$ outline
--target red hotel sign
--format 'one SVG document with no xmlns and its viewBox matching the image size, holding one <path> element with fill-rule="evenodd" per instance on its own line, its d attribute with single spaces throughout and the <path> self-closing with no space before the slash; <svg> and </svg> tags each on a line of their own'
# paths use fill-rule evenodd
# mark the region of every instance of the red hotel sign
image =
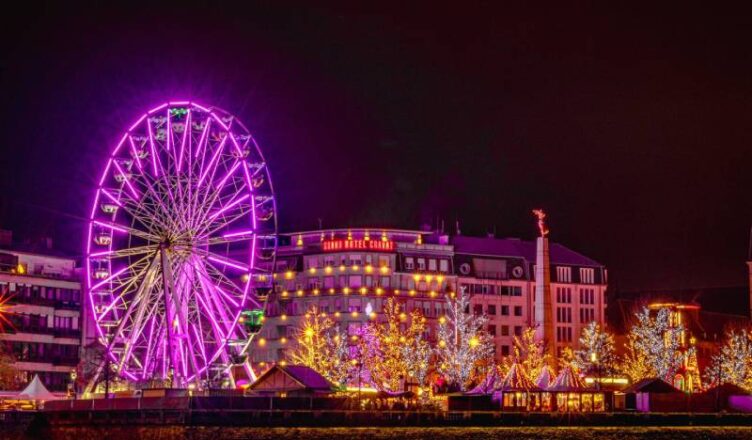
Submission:
<svg viewBox="0 0 752 440">
<path fill-rule="evenodd" d="M 390 240 L 389 241 L 375 240 L 327 240 L 322 243 L 322 250 L 328 252 L 355 250 L 378 251 L 387 252 L 394 251 L 395 247 L 395 242 Z"/>
</svg>

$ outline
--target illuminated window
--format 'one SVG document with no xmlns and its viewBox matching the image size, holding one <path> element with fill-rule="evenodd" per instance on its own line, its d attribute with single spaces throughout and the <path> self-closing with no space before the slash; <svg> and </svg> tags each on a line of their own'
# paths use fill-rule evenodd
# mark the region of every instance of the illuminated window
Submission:
<svg viewBox="0 0 752 440">
<path fill-rule="evenodd" d="M 418 270 L 423 271 L 427 270 L 426 269 L 425 259 L 423 258 L 418 258 L 417 262 L 418 264 Z"/>
<path fill-rule="evenodd" d="M 580 268 L 580 282 L 584 284 L 594 284 L 594 274 L 595 270 L 592 268 Z"/>
<path fill-rule="evenodd" d="M 428 263 L 428 270 L 433 272 L 437 271 L 437 263 L 436 259 L 430 259 Z"/>
<path fill-rule="evenodd" d="M 557 278 L 557 282 L 562 283 L 567 283 L 571 282 L 571 267 L 563 266 L 557 266 L 556 268 Z"/>
<path fill-rule="evenodd" d="M 448 260 L 441 259 L 439 263 L 439 271 L 443 272 L 447 272 L 449 271 L 448 264 Z"/>
<path fill-rule="evenodd" d="M 408 270 L 413 270 L 414 268 L 414 261 L 413 257 L 406 257 L 405 262 L 405 269 Z"/>
</svg>

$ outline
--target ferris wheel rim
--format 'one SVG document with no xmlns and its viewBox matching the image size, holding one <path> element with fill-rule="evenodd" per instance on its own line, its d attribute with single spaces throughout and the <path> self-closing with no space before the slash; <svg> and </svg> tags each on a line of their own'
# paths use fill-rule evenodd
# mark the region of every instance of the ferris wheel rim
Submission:
<svg viewBox="0 0 752 440">
<path fill-rule="evenodd" d="M 133 133 L 145 122 L 149 131 L 149 140 L 152 144 L 151 149 L 155 177 L 159 171 L 156 166 L 157 161 L 156 152 L 152 136 L 150 117 L 167 108 L 167 148 L 169 148 L 169 138 L 173 135 L 169 127 L 171 119 L 170 110 L 175 107 L 183 107 L 196 108 L 208 114 L 205 129 L 208 133 L 210 121 L 216 121 L 226 133 L 223 142 L 230 138 L 236 149 L 240 153 L 231 124 L 239 126 L 241 132 L 246 133 L 255 153 L 261 160 L 264 176 L 266 178 L 272 213 L 271 229 L 273 237 L 272 266 L 273 271 L 277 242 L 276 236 L 277 231 L 276 198 L 274 194 L 271 178 L 262 152 L 254 137 L 244 124 L 233 115 L 225 110 L 215 106 L 204 106 L 193 101 L 169 101 L 146 112 L 127 130 L 111 153 L 98 184 L 90 214 L 86 250 L 86 272 L 87 288 L 91 306 L 90 312 L 97 316 L 96 307 L 98 305 L 93 292 L 104 284 L 112 284 L 113 279 L 120 275 L 110 270 L 108 277 L 95 283 L 92 275 L 93 259 L 102 257 L 106 257 L 110 259 L 119 257 L 123 254 L 130 252 L 129 258 L 134 255 L 148 253 L 157 249 L 160 245 L 157 241 L 158 237 L 149 232 L 139 231 L 135 228 L 119 225 L 108 224 L 96 218 L 97 207 L 103 197 L 117 201 L 107 190 L 103 185 L 114 168 L 122 175 L 126 174 L 122 167 L 118 162 L 118 156 L 121 152 L 121 148 L 129 142 L 133 147 Z M 192 375 L 184 374 L 184 380 L 192 381 L 208 370 L 210 366 L 218 357 L 226 355 L 225 350 L 228 346 L 228 342 L 237 329 L 241 311 L 243 306 L 248 304 L 251 287 L 254 281 L 253 277 L 254 271 L 258 269 L 255 265 L 257 238 L 249 233 L 251 246 L 250 260 L 244 275 L 248 275 L 248 280 L 243 287 L 242 296 L 235 301 L 230 297 L 226 298 L 231 302 L 237 303 L 236 311 L 232 315 L 231 323 L 227 327 L 225 332 L 217 332 L 225 336 L 214 342 L 216 346 L 212 355 L 203 354 L 204 365 L 194 369 Z M 146 240 L 146 244 L 138 248 L 122 251 L 120 255 L 112 251 L 112 240 L 107 247 L 107 251 L 92 252 L 92 234 L 95 230 L 94 225 L 113 228 L 113 235 L 116 227 L 129 234 L 129 239 L 134 236 Z M 202 253 L 205 262 L 212 261 L 222 266 L 237 268 L 241 266 L 230 259 L 206 250 L 195 254 Z M 248 163 L 242 166 L 248 191 L 243 199 L 252 199 L 255 193 L 248 169 Z M 127 359 L 127 355 L 121 362 L 119 373 L 128 378 L 134 380 L 139 380 L 124 363 Z M 138 197 L 137 191 L 131 183 L 129 178 L 125 178 L 120 192 L 131 192 L 131 196 Z M 112 349 L 116 339 L 112 336 L 106 346 L 108 357 L 117 362 L 118 357 Z M 98 338 L 103 344 L 107 339 L 102 325 L 99 321 L 95 321 L 95 326 Z M 257 230 L 257 219 L 254 202 L 251 201 L 250 217 L 254 226 L 253 231 Z M 254 303 L 263 310 L 266 306 L 266 297 L 262 300 L 254 299 Z M 222 240 L 207 240 L 205 244 L 208 250 L 211 245 L 221 244 Z M 171 263 L 163 266 L 162 272 L 171 272 Z M 231 118 L 230 123 L 223 122 L 220 115 Z M 208 265 L 219 274 L 223 273 L 217 266 Z M 184 127 L 184 136 L 191 137 L 188 131 L 191 127 Z M 144 380 L 148 367 L 148 358 L 144 367 Z M 221 144 L 214 156 L 219 156 L 222 149 Z M 154 313 L 159 302 L 155 302 L 151 313 Z M 167 282 L 164 281 L 163 290 L 168 291 Z M 165 328 L 169 333 L 170 324 L 165 324 Z M 226 243 L 230 243 L 228 238 L 229 234 L 225 234 Z M 149 270 L 144 268 L 144 278 Z M 207 269 L 206 274 L 208 278 L 212 278 Z M 185 137 L 180 148 L 185 146 Z M 165 348 L 163 357 L 168 356 Z M 270 232 L 265 232 L 264 236 L 268 237 Z M 187 362 L 183 360 L 182 364 L 184 368 Z M 166 305 L 165 313 L 170 314 Z M 183 158 L 183 150 L 178 157 Z M 138 216 L 133 215 L 133 223 Z M 209 148 L 207 140 L 204 147 Z M 221 288 L 214 286 L 218 288 L 217 292 L 222 292 Z M 156 320 L 151 319 L 152 326 Z M 179 172 L 181 165 L 177 164 Z M 136 264 L 142 264 L 138 259 Z M 202 298 L 198 294 L 195 298 Z M 138 331 L 143 333 L 143 328 Z M 239 204 L 243 200 L 237 200 Z M 218 233 L 215 229 L 212 233 Z M 147 302 L 147 298 L 141 301 Z M 169 320 L 165 316 L 164 321 Z M 224 214 L 220 212 L 217 216 Z M 159 252 L 164 254 L 164 250 Z"/>
</svg>

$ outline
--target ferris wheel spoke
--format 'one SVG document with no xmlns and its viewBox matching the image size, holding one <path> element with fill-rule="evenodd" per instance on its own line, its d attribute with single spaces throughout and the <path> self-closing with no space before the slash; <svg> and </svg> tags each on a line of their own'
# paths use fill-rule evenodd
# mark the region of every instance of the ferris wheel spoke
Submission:
<svg viewBox="0 0 752 440">
<path fill-rule="evenodd" d="M 201 231 L 203 235 L 210 236 L 214 236 L 222 230 L 227 228 L 238 220 L 249 217 L 250 210 L 242 210 L 231 217 L 226 217 L 221 221 L 216 221 L 212 224 L 204 227 Z M 212 226 L 212 229 L 208 229 L 207 230 L 208 226 Z"/>
<path fill-rule="evenodd" d="M 99 258 L 106 258 L 113 259 L 133 256 L 140 255 L 156 251 L 157 245 L 155 244 L 153 245 L 147 245 L 130 248 L 111 250 L 91 253 L 89 256 Z"/>
<path fill-rule="evenodd" d="M 96 318 L 97 322 L 99 322 L 116 306 L 118 302 L 122 302 L 127 308 L 127 304 L 124 298 L 126 294 L 130 293 L 130 289 L 139 281 L 141 276 L 148 270 L 148 266 L 146 266 L 141 273 L 133 277 L 128 281 L 123 283 L 119 286 L 112 289 L 113 294 L 118 291 L 120 292 L 112 300 L 99 314 Z M 133 271 L 142 264 L 137 262 L 130 266 Z M 121 319 L 117 314 L 116 314 L 116 319 Z"/>
<path fill-rule="evenodd" d="M 147 301 L 143 294 L 144 289 L 148 290 L 148 284 L 142 284 L 139 289 L 140 294 L 135 295 L 135 296 L 128 308 L 122 317 L 121 316 L 116 330 L 113 334 L 110 344 L 110 348 L 117 337 L 123 334 L 125 329 L 128 324 L 132 327 L 135 327 L 129 321 L 131 315 L 136 308 L 140 309 L 146 305 Z M 125 333 L 129 335 L 125 347 L 127 348 L 130 344 L 130 338 L 134 337 L 135 333 L 132 328 L 130 332 Z M 122 357 L 121 359 L 120 368 L 122 368 Z"/>
<path fill-rule="evenodd" d="M 228 286 L 230 291 L 231 291 L 237 288 L 232 282 L 210 265 L 206 265 L 201 275 L 203 278 L 203 273 L 206 273 L 206 277 L 203 279 L 208 287 L 212 290 L 213 294 L 217 295 L 224 303 L 224 307 L 228 309 L 237 308 L 242 304 L 242 297 L 238 298 L 233 298 L 233 296 L 219 286 L 224 282 Z M 208 270 L 211 269 L 213 273 L 218 275 L 216 279 L 212 278 Z"/>
<path fill-rule="evenodd" d="M 109 221 L 104 221 L 98 220 L 93 222 L 96 225 L 111 229 L 111 230 L 130 234 L 146 240 L 152 242 L 157 240 L 157 238 L 150 234 L 139 230 L 129 226 L 122 225 Z"/>
<path fill-rule="evenodd" d="M 179 175 L 182 167 L 183 157 L 187 146 L 186 141 L 190 142 L 190 136 L 189 136 L 191 124 L 191 112 L 188 108 L 186 115 L 183 132 L 182 141 L 178 152 L 177 159 L 177 171 Z"/>
<path fill-rule="evenodd" d="M 206 146 L 208 139 L 208 134 L 212 119 L 207 119 L 204 124 L 204 125 L 195 153 L 195 159 L 198 159 L 199 155 L 201 155 Z M 203 166 L 203 160 L 202 163 Z"/>
<path fill-rule="evenodd" d="M 144 171 L 143 165 L 141 161 L 140 155 L 136 146 L 132 134 L 127 134 L 129 142 L 131 156 L 132 156 L 139 170 L 142 174 Z"/>
<path fill-rule="evenodd" d="M 213 175 L 216 169 L 217 164 L 225 146 L 227 138 L 226 134 L 220 141 L 213 154 L 209 162 L 204 169 L 198 180 L 197 187 L 200 188 L 202 184 L 209 174 Z"/>
</svg>

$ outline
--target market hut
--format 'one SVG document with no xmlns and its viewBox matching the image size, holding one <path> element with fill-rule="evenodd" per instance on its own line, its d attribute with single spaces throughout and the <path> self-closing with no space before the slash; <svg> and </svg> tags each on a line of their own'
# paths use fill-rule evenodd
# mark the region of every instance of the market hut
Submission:
<svg viewBox="0 0 752 440">
<path fill-rule="evenodd" d="M 536 411 L 541 409 L 541 389 L 534 384 L 528 377 L 522 366 L 516 362 L 511 365 L 510 369 L 504 378 L 495 389 L 494 396 L 494 400 L 500 401 L 502 410 L 513 411 Z"/>
<path fill-rule="evenodd" d="M 494 365 L 490 370 L 486 377 L 475 387 L 466 393 L 468 395 L 487 395 L 492 394 L 495 390 L 501 383 L 502 379 L 497 368 Z"/>
<path fill-rule="evenodd" d="M 287 366 L 275 365 L 260 376 L 247 390 L 247 394 L 277 396 L 277 397 L 308 396 L 321 396 L 330 395 L 333 391 L 333 385 L 317 372 L 309 367 L 301 365 L 289 365 Z"/>
<path fill-rule="evenodd" d="M 554 377 L 553 370 L 546 364 L 541 370 L 535 383 L 541 390 L 545 390 L 541 394 L 541 410 L 546 411 L 550 411 L 552 406 L 551 397 L 551 393 L 546 391 L 551 384 Z"/>
<path fill-rule="evenodd" d="M 559 374 L 547 390 L 552 396 L 553 409 L 560 412 L 600 412 L 605 411 L 605 396 L 603 392 L 594 390 L 586 386 L 575 367 L 571 365 L 568 365 L 561 370 Z"/>
</svg>

